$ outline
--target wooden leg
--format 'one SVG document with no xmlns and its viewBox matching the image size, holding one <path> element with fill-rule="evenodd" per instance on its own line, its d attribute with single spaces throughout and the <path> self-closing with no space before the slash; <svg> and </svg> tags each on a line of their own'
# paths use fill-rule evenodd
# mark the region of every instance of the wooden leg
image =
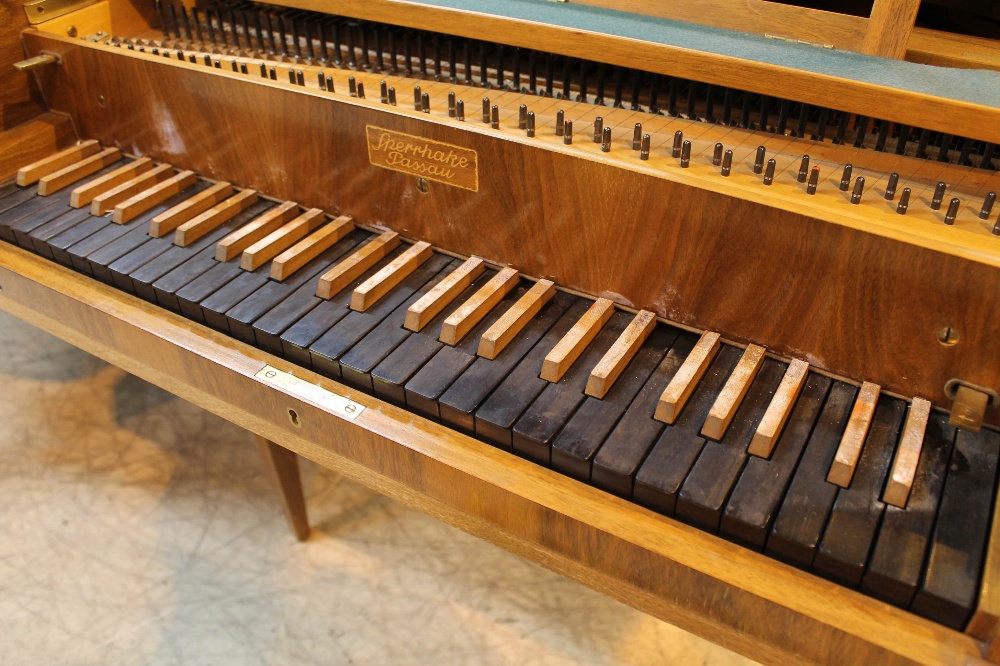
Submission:
<svg viewBox="0 0 1000 666">
<path fill-rule="evenodd" d="M 254 435 L 259 447 L 269 475 L 278 491 L 283 508 L 291 528 L 299 540 L 306 540 L 310 532 L 305 501 L 299 472 L 297 455 L 290 451 L 258 435 Z"/>
</svg>

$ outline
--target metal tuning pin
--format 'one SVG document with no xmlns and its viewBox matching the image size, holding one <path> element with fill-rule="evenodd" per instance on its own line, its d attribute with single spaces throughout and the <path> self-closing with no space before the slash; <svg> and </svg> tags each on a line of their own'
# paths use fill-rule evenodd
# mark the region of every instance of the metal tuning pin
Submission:
<svg viewBox="0 0 1000 666">
<path fill-rule="evenodd" d="M 331 76 L 326 76 L 326 90 L 329 92 L 335 92 L 334 82 Z"/>
<path fill-rule="evenodd" d="M 641 123 L 635 123 L 634 127 L 632 145 L 632 150 L 641 150 L 642 140 L 642 127 Z"/>
<path fill-rule="evenodd" d="M 289 82 L 292 84 L 296 84 L 296 78 L 294 69 L 289 69 L 288 74 L 289 78 Z"/>
<path fill-rule="evenodd" d="M 268 76 L 267 67 L 263 62 L 259 65 L 261 77 L 266 79 Z M 194 60 L 194 55 L 190 56 L 192 63 Z"/>
<path fill-rule="evenodd" d="M 811 170 L 808 181 L 806 191 L 810 195 L 815 195 L 817 189 L 820 171 L 819 166 L 814 166 Z"/>
<path fill-rule="evenodd" d="M 232 60 L 231 63 L 231 68 L 233 72 L 237 72 L 239 71 L 238 66 L 238 62 L 237 64 L 236 60 Z M 304 81 L 300 83 L 300 85 L 304 85 Z"/>
<path fill-rule="evenodd" d="M 304 74 L 304 70 L 296 70 L 296 83 L 301 86 L 305 86 Z M 234 64 L 235 66 L 235 61 Z"/>
<path fill-rule="evenodd" d="M 523 104 L 519 105 L 518 126 L 519 129 L 526 129 L 527 125 L 527 111 L 528 113 L 527 105 Z"/>
<path fill-rule="evenodd" d="M 896 209 L 897 214 L 904 215 L 907 213 L 910 196 L 910 188 L 904 188 L 900 196 L 900 199 Z"/>
<path fill-rule="evenodd" d="M 594 122 L 594 130 L 593 139 L 594 143 L 601 143 L 603 135 L 603 118 L 599 115 Z"/>
<path fill-rule="evenodd" d="M 528 111 L 526 115 L 526 135 L 529 137 L 535 137 L 535 115 L 533 111 Z"/>
<path fill-rule="evenodd" d="M 898 184 L 899 174 L 893 171 L 890 175 L 887 185 L 884 198 L 890 201 L 894 199 Z"/>
<path fill-rule="evenodd" d="M 555 130 L 556 136 L 564 136 L 564 110 L 559 110 L 556 115 Z"/>
<path fill-rule="evenodd" d="M 942 181 L 937 184 L 934 192 L 931 204 L 931 210 L 939 210 L 943 201 L 946 188 L 946 183 Z"/>
<path fill-rule="evenodd" d="M 465 117 L 464 100 L 457 100 L 456 105 L 456 119 L 460 121 L 464 121 Z"/>
<path fill-rule="evenodd" d="M 689 140 L 685 140 L 682 145 L 680 157 L 680 164 L 681 168 L 689 168 L 690 163 L 691 149 L 691 143 Z"/>
<path fill-rule="evenodd" d="M 490 100 L 488 97 L 484 97 L 482 101 L 482 120 L 485 124 L 490 122 Z"/>
<path fill-rule="evenodd" d="M 380 83 L 380 101 L 384 104 L 388 104 L 388 87 L 386 81 L 382 80 Z"/>
<path fill-rule="evenodd" d="M 948 225 L 953 225 L 957 216 L 959 210 L 960 202 L 960 198 L 952 198 L 951 200 L 945 216 L 944 223 Z"/>
<path fill-rule="evenodd" d="M 277 76 L 276 69 L 275 67 L 270 67 L 269 70 L 269 78 L 272 80 L 277 80 Z M 205 56 L 208 61 L 210 62 L 210 58 L 207 56 Z"/>
<path fill-rule="evenodd" d="M 848 191 L 850 185 L 853 168 L 852 164 L 849 163 L 845 165 L 842 175 L 839 187 L 840 191 Z"/>
<path fill-rule="evenodd" d="M 865 181 L 864 177 L 860 176 L 856 178 L 850 201 L 851 204 L 856 205 L 860 204 L 865 185 Z"/>
<path fill-rule="evenodd" d="M 453 90 L 448 93 L 448 113 L 449 117 L 454 118 L 456 115 L 455 104 L 456 106 L 456 96 Z"/>
<path fill-rule="evenodd" d="M 357 85 L 356 93 L 357 91 L 357 97 L 362 99 L 365 98 L 365 94 L 363 82 L 359 81 L 358 80 Z"/>
<path fill-rule="evenodd" d="M 644 134 L 641 139 L 640 148 L 640 160 L 648 160 L 650 153 L 650 144 L 651 138 L 649 134 Z"/>
<path fill-rule="evenodd" d="M 979 213 L 979 218 L 983 220 L 987 220 L 991 214 L 996 198 L 996 191 L 990 191 L 986 196 L 982 207 Z"/>
<path fill-rule="evenodd" d="M 677 130 L 674 135 L 672 151 L 671 154 L 673 158 L 680 158 L 681 150 L 683 142 L 683 131 Z"/>
<path fill-rule="evenodd" d="M 762 145 L 757 148 L 754 162 L 753 171 L 756 174 L 762 174 L 765 163 L 766 149 Z"/>
<path fill-rule="evenodd" d="M 719 166 L 721 165 L 724 147 L 721 142 L 717 142 L 714 147 L 712 162 L 712 166 Z"/>
<path fill-rule="evenodd" d="M 774 158 L 772 158 L 767 161 L 766 167 L 764 172 L 763 183 L 764 185 L 769 186 L 773 183 L 776 166 L 776 162 Z"/>
<path fill-rule="evenodd" d="M 603 128 L 601 148 L 602 152 L 610 152 L 611 148 L 612 132 L 611 128 L 607 126 Z"/>
<path fill-rule="evenodd" d="M 354 76 L 349 76 L 348 79 L 349 92 L 349 96 L 353 97 L 357 97 L 357 82 Z M 419 111 L 419 105 L 418 107 Z"/>
<path fill-rule="evenodd" d="M 802 156 L 799 169 L 797 176 L 797 183 L 806 183 L 809 173 L 810 158 L 807 154 Z"/>
<path fill-rule="evenodd" d="M 420 85 L 415 85 L 413 89 L 414 104 L 414 108 L 417 112 L 422 110 L 422 102 L 421 97 L 422 93 Z"/>
<path fill-rule="evenodd" d="M 326 80 L 324 72 L 320 71 L 318 74 L 318 83 L 320 90 L 326 90 Z"/>
<path fill-rule="evenodd" d="M 724 154 L 721 170 L 721 175 L 724 177 L 729 177 L 732 169 L 733 154 L 732 150 L 727 149 Z"/>
<path fill-rule="evenodd" d="M 203 59 L 204 59 L 204 64 L 207 66 L 211 67 L 212 65 L 212 61 L 210 55 L 206 54 Z M 274 68 L 272 68 L 273 72 Z"/>
<path fill-rule="evenodd" d="M 214 63 L 214 67 L 217 69 L 221 69 L 221 62 L 222 64 L 221 58 L 220 60 L 216 60 Z M 291 83 L 295 83 L 294 79 Z"/>
<path fill-rule="evenodd" d="M 424 92 L 421 96 L 421 108 L 422 112 L 426 113 L 430 113 L 430 102 L 429 93 Z"/>
<path fill-rule="evenodd" d="M 493 129 L 499 129 L 500 125 L 499 118 L 499 109 L 498 105 L 492 105 L 490 115 L 490 124 Z"/>
<path fill-rule="evenodd" d="M 563 127 L 563 136 L 564 144 L 568 145 L 572 144 L 573 130 L 573 125 L 572 120 L 566 120 Z"/>
</svg>

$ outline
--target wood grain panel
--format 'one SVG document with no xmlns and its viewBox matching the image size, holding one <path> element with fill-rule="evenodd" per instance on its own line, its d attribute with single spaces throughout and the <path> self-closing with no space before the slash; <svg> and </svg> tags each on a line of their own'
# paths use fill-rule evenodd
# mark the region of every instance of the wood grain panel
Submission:
<svg viewBox="0 0 1000 666">
<path fill-rule="evenodd" d="M 355 421 L 348 421 L 266 385 L 252 377 L 268 363 L 288 372 L 293 365 L 14 247 L 0 243 L 0 308 L 234 423 L 389 496 L 651 614 L 766 663 L 895 664 L 969 664 L 979 657 L 980 644 L 966 636 L 647 510 L 401 410 L 299 367 L 295 374 L 367 407 Z M 288 423 L 287 409 L 297 410 L 301 429 Z"/>
<path fill-rule="evenodd" d="M 45 113 L 46 107 L 40 91 L 31 72 L 21 72 L 14 70 L 13 64 L 24 59 L 25 55 L 20 32 L 29 26 L 21 3 L 13 0 L 4 0 L 0 5 L 0 130 L 7 130 Z"/>
<path fill-rule="evenodd" d="M 929 396 L 937 405 L 948 406 L 942 387 L 952 377 L 1000 389 L 1000 339 L 988 325 L 1000 310 L 1000 269 L 980 262 L 996 261 L 990 244 L 971 260 L 866 231 L 864 223 L 851 226 L 824 221 L 826 209 L 809 207 L 809 196 L 794 200 L 775 197 L 763 206 L 765 188 L 744 184 L 680 182 L 684 174 L 641 172 L 579 156 L 574 147 L 491 136 L 481 124 L 438 121 L 375 106 L 377 101 L 344 99 L 331 113 L 331 99 L 307 89 L 246 84 L 238 76 L 114 53 L 53 42 L 47 45 L 64 51 L 66 78 L 49 90 L 55 107 L 72 111 L 84 135 L 267 193 L 337 214 L 352 214 L 359 223 L 385 227 L 463 255 L 472 255 L 633 307 L 648 309 L 686 326 L 720 331 L 738 342 L 763 344 L 776 353 L 808 360 L 813 366 L 858 379 L 871 380 L 896 393 Z M 480 172 L 478 193 L 434 183 L 426 194 L 418 191 L 414 177 L 369 165 L 364 130 L 368 124 L 477 150 Z M 946 348 L 935 337 L 944 325 L 958 330 L 962 341 Z M 190 103 L 190 89 L 216 100 L 213 115 Z M 105 109 L 95 105 L 96 91 L 116 91 Z M 218 117 L 240 132 L 219 132 Z"/>
<path fill-rule="evenodd" d="M 71 145 L 76 137 L 72 123 L 68 117 L 51 113 L 47 113 L 32 120 L 0 133 L 0 181 L 6 181 L 13 177 L 21 166 L 41 159 Z"/>
</svg>

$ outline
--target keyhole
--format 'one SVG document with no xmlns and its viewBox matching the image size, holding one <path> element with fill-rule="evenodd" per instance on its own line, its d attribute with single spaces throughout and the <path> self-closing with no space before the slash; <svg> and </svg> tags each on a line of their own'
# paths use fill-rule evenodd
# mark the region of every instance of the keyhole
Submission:
<svg viewBox="0 0 1000 666">
<path fill-rule="evenodd" d="M 298 428 L 301 428 L 301 421 L 299 416 L 296 410 L 292 408 L 289 408 L 287 414 L 288 412 L 288 418 L 292 425 Z"/>
<path fill-rule="evenodd" d="M 940 343 L 945 346 L 952 346 L 958 343 L 959 339 L 959 335 L 956 330 L 949 326 L 945 326 L 940 329 L 937 334 L 937 338 Z"/>
</svg>

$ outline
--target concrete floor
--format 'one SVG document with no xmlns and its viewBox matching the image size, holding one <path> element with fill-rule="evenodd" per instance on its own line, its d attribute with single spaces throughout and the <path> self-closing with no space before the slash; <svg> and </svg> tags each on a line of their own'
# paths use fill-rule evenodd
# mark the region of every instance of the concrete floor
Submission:
<svg viewBox="0 0 1000 666">
<path fill-rule="evenodd" d="M 719 647 L 631 609 L 309 463 L 302 466 L 314 534 L 306 544 L 294 541 L 270 488 L 251 438 L 242 430 L 0 312 L 0 582 L 0 665 L 255 664 L 723 664 L 750 663 Z"/>
</svg>

